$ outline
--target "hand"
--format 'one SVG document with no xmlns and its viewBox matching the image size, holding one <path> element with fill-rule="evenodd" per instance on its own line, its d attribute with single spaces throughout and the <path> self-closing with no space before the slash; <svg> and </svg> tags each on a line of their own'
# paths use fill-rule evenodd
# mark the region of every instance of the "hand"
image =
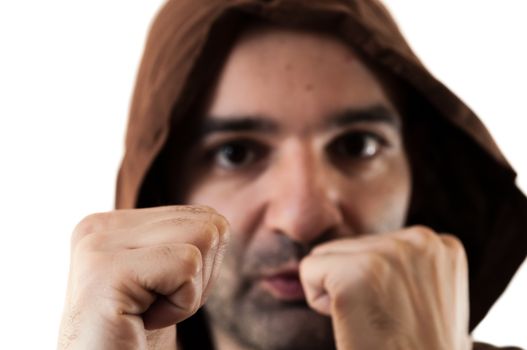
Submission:
<svg viewBox="0 0 527 350">
<path fill-rule="evenodd" d="M 175 327 L 165 328 L 188 318 L 202 306 L 218 273 L 228 237 L 228 222 L 211 208 L 192 206 L 171 206 L 145 209 L 121 210 L 87 216 L 76 228 L 72 236 L 71 261 L 66 301 L 59 338 L 59 349 L 133 349 L 162 348 L 162 342 L 174 349 L 175 345 Z M 151 332 L 146 330 L 164 330 Z"/>
<path fill-rule="evenodd" d="M 390 349 L 467 350 L 472 349 L 468 329 L 469 302 L 468 293 L 468 272 L 466 258 L 463 247 L 458 239 L 450 235 L 439 235 L 425 227 L 412 227 L 393 233 L 332 241 L 317 247 L 301 262 L 300 274 L 309 304 L 315 310 L 332 318 L 337 348 L 341 350 Z"/>
</svg>

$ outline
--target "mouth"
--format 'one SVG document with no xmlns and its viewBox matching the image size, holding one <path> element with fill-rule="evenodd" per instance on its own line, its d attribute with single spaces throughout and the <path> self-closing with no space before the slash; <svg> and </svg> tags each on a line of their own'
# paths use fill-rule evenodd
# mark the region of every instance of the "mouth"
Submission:
<svg viewBox="0 0 527 350">
<path fill-rule="evenodd" d="M 281 301 L 292 302 L 305 301 L 305 294 L 300 280 L 298 268 L 296 265 L 295 267 L 278 270 L 264 275 L 260 279 L 261 287 L 271 294 L 275 298 Z"/>
</svg>

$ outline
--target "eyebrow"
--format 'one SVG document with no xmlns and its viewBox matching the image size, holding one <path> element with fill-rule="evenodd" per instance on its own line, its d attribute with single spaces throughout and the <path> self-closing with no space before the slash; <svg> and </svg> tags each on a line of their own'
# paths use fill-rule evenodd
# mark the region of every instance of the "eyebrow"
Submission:
<svg viewBox="0 0 527 350">
<path fill-rule="evenodd" d="M 363 122 L 380 123 L 385 123 L 399 131 L 401 127 L 401 121 L 397 114 L 386 107 L 382 105 L 374 105 L 374 106 L 361 109 L 349 109 L 338 113 L 332 116 L 323 122 L 323 127 L 330 128 L 339 127 L 343 127 L 351 124 Z"/>
<path fill-rule="evenodd" d="M 240 116 L 218 117 L 210 116 L 205 119 L 200 131 L 202 137 L 215 133 L 224 132 L 252 132 L 275 133 L 279 130 L 279 125 L 271 119 L 264 116 Z M 377 123 L 385 123 L 399 130 L 401 126 L 401 122 L 397 115 L 382 105 L 375 105 L 371 107 L 356 109 L 351 108 L 332 115 L 321 123 L 318 128 L 325 129 L 340 127 L 344 127 L 352 124 L 364 122 Z"/>
<path fill-rule="evenodd" d="M 271 120 L 262 116 L 233 116 L 228 118 L 222 117 L 223 118 L 210 117 L 206 118 L 201 128 L 201 135 L 205 136 L 212 133 L 221 132 L 235 132 L 240 131 L 251 132 L 261 132 L 272 133 L 278 131 L 278 125 Z"/>
</svg>

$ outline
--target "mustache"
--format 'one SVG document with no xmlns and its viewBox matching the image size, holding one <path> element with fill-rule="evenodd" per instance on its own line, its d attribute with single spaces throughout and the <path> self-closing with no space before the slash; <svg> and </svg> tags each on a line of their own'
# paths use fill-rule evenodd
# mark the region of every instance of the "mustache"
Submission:
<svg viewBox="0 0 527 350">
<path fill-rule="evenodd" d="M 304 257 L 308 255 L 315 246 L 331 239 L 329 235 L 324 238 L 308 244 L 306 244 L 291 240 L 290 238 L 284 235 L 278 235 L 273 245 L 265 249 L 249 251 L 244 258 L 244 265 L 241 272 L 244 277 L 255 278 L 261 275 L 261 272 L 265 270 L 277 269 L 289 263 L 299 263 Z"/>
</svg>

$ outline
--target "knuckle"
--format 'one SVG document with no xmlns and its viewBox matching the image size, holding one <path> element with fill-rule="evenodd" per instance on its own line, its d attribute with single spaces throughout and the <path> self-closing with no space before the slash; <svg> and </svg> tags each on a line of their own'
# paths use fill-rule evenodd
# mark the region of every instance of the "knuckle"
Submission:
<svg viewBox="0 0 527 350">
<path fill-rule="evenodd" d="M 162 220 L 161 223 L 162 224 L 166 224 L 170 225 L 179 226 L 187 225 L 190 223 L 192 223 L 192 220 L 188 218 L 181 216 L 176 216 L 174 217 Z"/>
<path fill-rule="evenodd" d="M 451 253 L 453 255 L 456 257 L 461 258 L 465 258 L 466 255 L 464 246 L 461 240 L 456 236 L 449 234 L 441 234 L 440 237 L 441 240 Z"/>
<path fill-rule="evenodd" d="M 178 206 L 173 207 L 180 216 L 182 211 L 191 214 L 197 214 L 201 216 L 203 221 L 209 222 L 215 226 L 215 230 L 220 234 L 222 240 L 227 239 L 228 233 L 229 224 L 227 219 L 213 208 L 208 206 L 202 205 L 182 205 Z"/>
<path fill-rule="evenodd" d="M 417 226 L 413 226 L 410 228 L 410 232 L 420 237 L 424 237 L 425 239 L 429 239 L 433 237 L 436 235 L 434 231 L 430 228 L 426 226 L 422 225 L 415 225 Z"/>
<path fill-rule="evenodd" d="M 229 223 L 225 216 L 222 215 L 216 212 L 212 214 L 211 214 L 215 219 L 219 227 L 218 228 L 221 233 L 225 233 L 228 231 Z"/>
<path fill-rule="evenodd" d="M 202 255 L 200 250 L 196 246 L 189 244 L 184 244 L 182 250 L 178 254 L 178 258 L 182 260 L 184 270 L 191 276 L 197 274 L 201 271 L 202 267 Z"/>
<path fill-rule="evenodd" d="M 213 213 L 217 213 L 215 209 L 209 206 L 205 205 L 192 205 L 190 207 L 199 212 Z"/>
<path fill-rule="evenodd" d="M 95 251 L 99 249 L 104 246 L 106 240 L 103 234 L 99 233 L 91 233 L 82 237 L 78 239 L 73 242 L 72 253 L 76 255 L 82 252 Z"/>
<path fill-rule="evenodd" d="M 436 233 L 431 229 L 425 226 L 417 225 L 409 228 L 408 232 L 408 236 L 410 240 L 417 248 L 422 249 L 429 249 L 431 245 L 438 241 L 438 237 Z"/>
<path fill-rule="evenodd" d="M 387 259 L 380 254 L 376 253 L 370 253 L 366 254 L 361 254 L 360 265 L 362 272 L 361 276 L 369 280 L 374 276 L 378 276 L 382 275 L 385 271 L 387 266 Z"/>
<path fill-rule="evenodd" d="M 210 222 L 206 222 L 204 225 L 203 230 L 203 243 L 207 250 L 213 249 L 219 246 L 219 235 L 218 228 L 214 224 Z"/>
<path fill-rule="evenodd" d="M 72 237 L 72 244 L 77 242 L 86 236 L 98 231 L 102 230 L 107 227 L 108 223 L 111 219 L 112 213 L 95 213 L 87 216 L 82 219 L 76 226 L 73 232 Z"/>
<path fill-rule="evenodd" d="M 463 249 L 463 244 L 460 239 L 456 236 L 449 234 L 441 234 L 440 237 L 441 239 L 447 246 L 452 248 L 456 250 L 461 249 Z"/>
<path fill-rule="evenodd" d="M 411 243 L 405 240 L 394 238 L 388 247 L 388 257 L 393 264 L 398 266 L 405 263 L 409 255 L 411 255 L 412 247 Z"/>
<path fill-rule="evenodd" d="M 183 211 L 188 212 L 194 214 L 203 214 L 216 213 L 215 209 L 211 207 L 203 205 L 181 205 L 173 207 L 178 211 Z"/>
</svg>

